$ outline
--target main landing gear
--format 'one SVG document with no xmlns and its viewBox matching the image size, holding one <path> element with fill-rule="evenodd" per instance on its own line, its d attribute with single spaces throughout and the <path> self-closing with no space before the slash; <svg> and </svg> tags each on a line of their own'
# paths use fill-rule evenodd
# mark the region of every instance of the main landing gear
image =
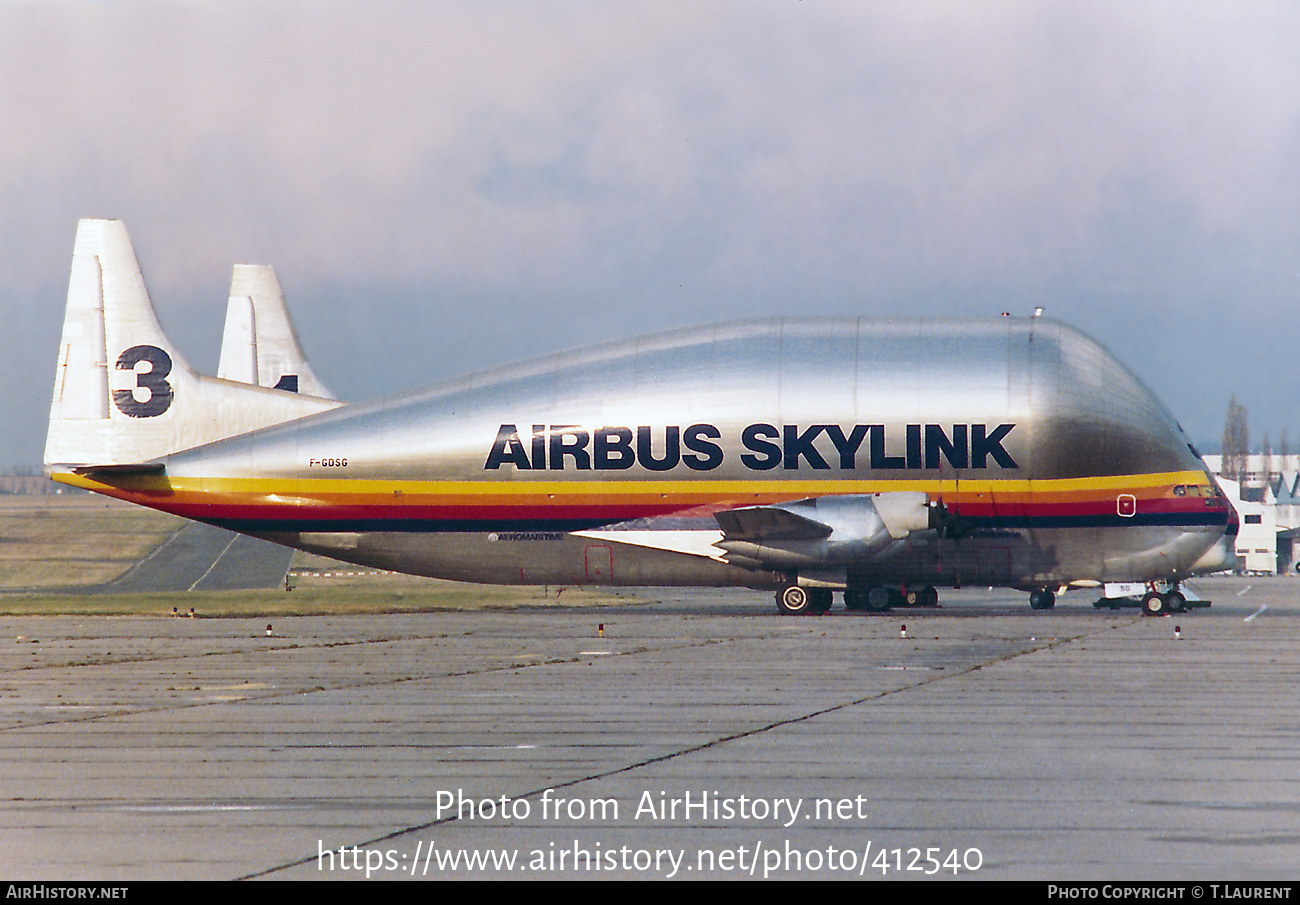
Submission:
<svg viewBox="0 0 1300 905">
<path fill-rule="evenodd" d="M 1038 610 L 1042 610 L 1053 609 L 1055 604 L 1055 595 L 1052 591 L 1045 589 L 1036 589 L 1030 592 L 1030 603 L 1031 609 Z"/>
<path fill-rule="evenodd" d="M 818 615 L 828 612 L 833 603 L 833 591 L 829 588 L 820 588 L 792 585 L 777 591 L 776 600 L 778 609 L 782 614 L 793 615 L 813 614 Z"/>
<path fill-rule="evenodd" d="M 857 587 L 844 590 L 844 596 L 846 608 L 853 611 L 886 612 L 894 607 L 903 605 L 903 596 L 900 591 L 894 589 L 882 587 Z"/>
<path fill-rule="evenodd" d="M 938 607 L 938 592 L 933 586 L 926 587 L 902 589 L 883 587 L 852 587 L 843 591 L 846 608 L 853 611 L 885 612 L 896 607 Z M 823 614 L 829 611 L 833 603 L 833 590 L 829 588 L 808 587 L 797 585 L 789 585 L 776 592 L 776 603 L 779 612 L 786 615 Z"/>
</svg>

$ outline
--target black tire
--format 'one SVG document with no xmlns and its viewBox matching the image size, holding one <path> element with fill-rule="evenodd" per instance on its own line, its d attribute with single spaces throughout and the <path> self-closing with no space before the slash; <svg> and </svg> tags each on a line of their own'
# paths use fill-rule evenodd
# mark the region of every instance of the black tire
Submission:
<svg viewBox="0 0 1300 905">
<path fill-rule="evenodd" d="M 778 609 L 783 615 L 802 615 L 812 611 L 812 596 L 807 588 L 796 585 L 791 585 L 776 592 L 776 601 Z"/>
<path fill-rule="evenodd" d="M 884 612 L 890 610 L 900 595 L 888 588 L 878 587 L 872 589 L 867 596 L 866 603 L 867 609 L 876 612 Z"/>
<path fill-rule="evenodd" d="M 1158 616 L 1165 615 L 1169 607 L 1169 603 L 1163 595 L 1155 592 L 1150 592 L 1143 597 L 1141 606 L 1143 614 L 1147 616 Z"/>
<path fill-rule="evenodd" d="M 912 589 L 901 595 L 901 606 L 908 608 L 927 608 L 937 606 L 938 596 L 936 589 L 932 585 L 919 588 Z"/>
<path fill-rule="evenodd" d="M 861 611 L 868 609 L 868 595 L 871 589 L 869 588 L 849 588 L 844 593 L 844 599 L 846 608 L 851 611 Z"/>
<path fill-rule="evenodd" d="M 832 608 L 833 602 L 833 590 L 829 588 L 809 588 L 808 591 L 810 599 L 809 608 L 809 612 L 819 615 L 825 614 Z"/>
<path fill-rule="evenodd" d="M 1043 589 L 1038 589 L 1030 593 L 1030 603 L 1031 609 L 1038 610 L 1046 610 L 1054 608 L 1055 600 L 1055 595 L 1050 591 Z"/>
<path fill-rule="evenodd" d="M 1177 591 L 1172 591 L 1166 597 L 1169 611 L 1173 613 L 1182 613 L 1187 611 L 1186 600 L 1184 595 Z"/>
</svg>

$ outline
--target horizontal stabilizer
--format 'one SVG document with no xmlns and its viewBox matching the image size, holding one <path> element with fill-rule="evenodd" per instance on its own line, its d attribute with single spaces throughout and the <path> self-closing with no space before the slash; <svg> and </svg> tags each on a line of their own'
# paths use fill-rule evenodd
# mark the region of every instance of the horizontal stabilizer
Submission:
<svg viewBox="0 0 1300 905">
<path fill-rule="evenodd" d="M 75 474 L 88 477 L 108 477 L 132 475 L 161 474 L 165 471 L 165 463 L 121 464 L 93 465 L 75 467 L 71 470 Z"/>
</svg>

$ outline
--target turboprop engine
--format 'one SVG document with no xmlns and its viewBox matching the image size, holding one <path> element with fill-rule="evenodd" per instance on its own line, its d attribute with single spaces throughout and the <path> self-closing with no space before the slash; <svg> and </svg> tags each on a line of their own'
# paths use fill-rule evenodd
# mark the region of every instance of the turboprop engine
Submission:
<svg viewBox="0 0 1300 905">
<path fill-rule="evenodd" d="M 939 509 L 924 492 L 887 492 L 877 494 L 821 497 L 768 506 L 746 507 L 716 512 L 715 517 L 723 531 L 723 538 L 714 545 L 726 551 L 726 561 L 744 567 L 768 569 L 788 569 L 809 566 L 846 565 L 872 556 L 894 542 L 912 533 L 938 527 Z"/>
</svg>

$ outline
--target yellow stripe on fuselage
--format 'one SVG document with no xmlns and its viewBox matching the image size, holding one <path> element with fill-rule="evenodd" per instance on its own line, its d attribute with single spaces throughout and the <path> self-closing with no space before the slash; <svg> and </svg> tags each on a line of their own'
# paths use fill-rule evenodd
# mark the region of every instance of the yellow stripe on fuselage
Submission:
<svg viewBox="0 0 1300 905">
<path fill-rule="evenodd" d="M 681 480 L 606 480 L 530 481 L 526 480 L 434 481 L 330 478 L 219 478 L 171 477 L 164 475 L 123 475 L 109 482 L 71 473 L 53 473 L 52 480 L 93 491 L 265 497 L 313 495 L 346 497 L 407 495 L 429 497 L 475 497 L 526 498 L 555 495 L 567 498 L 602 497 L 726 498 L 783 496 L 795 498 L 906 491 L 967 495 L 992 494 L 1004 500 L 1019 497 L 1067 499 L 1075 495 L 1082 499 L 1095 498 L 1102 492 L 1129 492 L 1182 484 L 1208 484 L 1205 474 L 1198 470 L 1134 475 L 1114 475 L 1056 479 L 980 478 L 975 479 L 946 477 L 915 479 L 864 478 L 853 479 Z"/>
</svg>

